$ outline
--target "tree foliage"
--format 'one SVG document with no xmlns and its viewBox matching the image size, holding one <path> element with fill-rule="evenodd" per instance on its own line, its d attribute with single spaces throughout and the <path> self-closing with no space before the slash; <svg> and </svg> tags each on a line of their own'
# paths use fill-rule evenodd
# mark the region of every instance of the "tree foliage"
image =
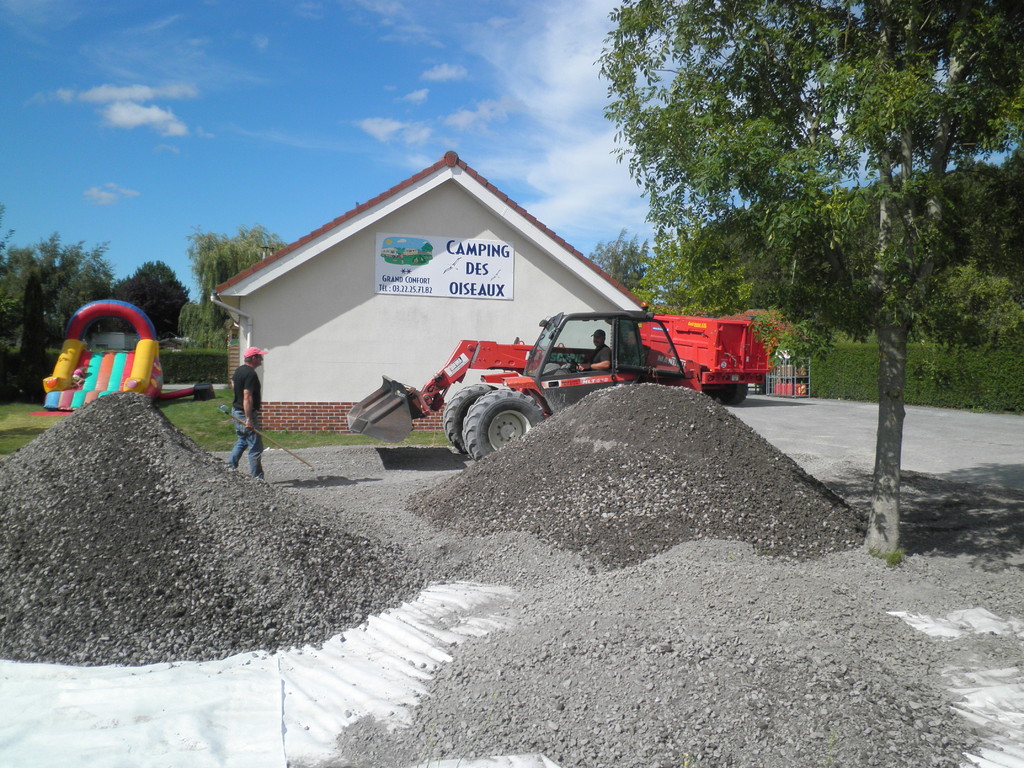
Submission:
<svg viewBox="0 0 1024 768">
<path fill-rule="evenodd" d="M 5 206 L 0 203 L 0 355 L 4 349 L 16 345 L 20 328 L 21 307 L 17 297 L 10 294 L 6 287 L 7 263 L 6 251 L 8 242 L 13 234 L 11 230 L 3 231 L 2 223 L 5 212 Z"/>
<path fill-rule="evenodd" d="M 741 240 L 724 220 L 714 227 L 681 227 L 674 237 L 662 236 L 656 244 L 649 268 L 642 281 L 640 295 L 652 305 L 677 314 L 719 316 L 735 314 L 756 307 L 755 295 L 757 283 L 750 278 L 749 265 Z M 703 256 L 710 252 L 716 254 L 713 262 Z"/>
<path fill-rule="evenodd" d="M 1007 343 L 1024 338 L 1024 227 L 1024 154 L 1018 149 L 1001 166 L 972 162 L 959 167 L 947 178 L 946 193 L 949 204 L 942 227 L 953 251 L 958 254 L 957 263 L 936 275 L 936 300 L 923 319 L 922 327 L 929 337 L 948 344 L 974 346 Z"/>
<path fill-rule="evenodd" d="M 628 238 L 628 229 L 622 229 L 614 241 L 600 241 L 595 247 L 589 258 L 593 262 L 620 284 L 632 292 L 637 292 L 648 266 L 649 248 L 647 240 L 641 243 L 638 234 Z"/>
<path fill-rule="evenodd" d="M 772 303 L 794 319 L 862 335 L 873 331 L 879 340 L 879 427 L 868 547 L 885 553 L 897 550 L 899 538 L 899 489 L 907 337 L 935 304 L 938 288 L 965 263 L 945 234 L 949 174 L 983 155 L 1019 146 L 1024 118 L 1024 6 L 1010 0 L 686 0 L 627 0 L 612 15 L 616 24 L 602 56 L 602 71 L 610 85 L 609 117 L 616 122 L 626 147 L 621 153 L 650 199 L 652 219 L 664 236 L 701 230 L 741 214 L 750 256 L 768 267 Z M 719 255 L 711 248 L 693 255 L 714 270 Z"/>
<path fill-rule="evenodd" d="M 209 300 L 217 286 L 286 245 L 279 237 L 256 224 L 252 227 L 240 227 L 236 236 L 195 231 L 190 238 L 189 256 L 195 281 L 199 289 L 198 300 L 182 308 L 179 324 L 181 334 L 189 339 L 189 346 L 221 349 L 226 347 L 228 334 L 227 325 L 230 321 L 229 314 Z"/>
<path fill-rule="evenodd" d="M 30 269 L 27 276 L 22 301 L 21 319 L 23 328 L 19 358 L 18 385 L 23 397 L 30 399 L 37 398 L 42 392 L 42 380 L 48 373 L 47 366 L 44 292 L 38 269 Z"/>
<path fill-rule="evenodd" d="M 154 326 L 158 338 L 177 333 L 181 309 L 188 303 L 188 291 L 178 279 L 173 270 L 162 261 L 143 263 L 133 274 L 116 285 L 114 291 L 115 298 L 132 304 L 144 312 L 150 319 Z"/>
<path fill-rule="evenodd" d="M 60 346 L 63 342 L 67 324 L 78 309 L 88 302 L 111 298 L 114 272 L 105 256 L 106 244 L 87 249 L 82 242 L 70 245 L 62 243 L 59 235 L 55 234 L 34 246 L 8 248 L 0 264 L 0 294 L 19 300 L 24 297 L 29 277 L 34 271 L 38 276 L 42 293 L 44 346 Z"/>
</svg>

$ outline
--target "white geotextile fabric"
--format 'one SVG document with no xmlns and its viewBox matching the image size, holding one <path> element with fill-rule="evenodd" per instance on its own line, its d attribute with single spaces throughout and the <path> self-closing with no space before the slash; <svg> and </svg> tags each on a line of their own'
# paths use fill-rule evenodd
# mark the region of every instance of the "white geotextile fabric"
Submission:
<svg viewBox="0 0 1024 768">
<path fill-rule="evenodd" d="M 965 754 L 971 765 L 980 768 L 1024 768 L 1024 669 L 1017 666 L 992 670 L 945 670 L 953 693 L 959 697 L 953 708 L 986 735 L 986 746 L 973 753 Z M 981 607 L 951 612 L 943 617 L 933 617 L 923 614 L 904 612 L 889 612 L 916 629 L 936 638 L 950 640 L 969 634 L 991 634 L 1017 637 L 1024 641 L 1024 622 L 1014 618 L 1003 619 Z"/>
<path fill-rule="evenodd" d="M 21 767 L 86 764 L 94 768 L 206 768 L 285 768 L 288 760 L 314 761 L 335 756 L 334 740 L 346 726 L 368 715 L 395 728 L 409 724 L 413 708 L 438 668 L 452 658 L 448 650 L 468 638 L 510 625 L 506 610 L 516 595 L 504 587 L 460 583 L 430 587 L 414 601 L 376 617 L 315 649 L 310 647 L 274 653 L 244 653 L 216 662 L 159 664 L 142 667 L 80 667 L 0 661 L 0 763 Z M 949 670 L 955 710 L 989 735 L 983 748 L 964 757 L 976 768 L 1024 768 L 1024 669 L 1012 667 L 994 670 Z M 937 617 L 905 612 L 890 612 L 919 630 L 942 640 L 984 632 L 1024 638 L 1024 621 L 1000 618 L 984 609 L 973 608 Z M 559 768 L 543 755 L 516 755 L 429 763 L 434 768 Z"/>
<path fill-rule="evenodd" d="M 369 619 L 364 625 L 331 639 L 319 650 L 309 647 L 274 653 L 244 653 L 216 662 L 160 664 L 137 667 L 80 667 L 0 661 L 0 764 L 17 766 L 88 765 L 92 768 L 161 766 L 167 768 L 285 768 L 287 760 L 317 760 L 335 755 L 334 741 L 344 727 L 368 715 L 397 728 L 410 722 L 410 709 L 426 691 L 425 684 L 442 664 L 452 659 L 449 649 L 467 639 L 509 624 L 505 612 L 515 593 L 503 587 L 461 583 L 429 587 L 414 601 Z M 496 757 L 484 762 L 462 761 L 464 767 L 551 768 L 554 764 L 538 755 Z"/>
</svg>

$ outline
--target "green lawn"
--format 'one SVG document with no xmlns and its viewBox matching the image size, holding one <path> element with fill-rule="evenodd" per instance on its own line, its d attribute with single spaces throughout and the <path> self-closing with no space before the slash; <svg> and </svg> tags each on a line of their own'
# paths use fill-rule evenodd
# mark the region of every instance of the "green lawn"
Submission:
<svg viewBox="0 0 1024 768">
<path fill-rule="evenodd" d="M 222 405 L 230 405 L 229 390 L 215 390 L 215 400 L 196 401 L 189 397 L 167 400 L 157 400 L 158 407 L 175 426 L 208 451 L 229 451 L 234 443 L 235 437 L 232 418 L 217 409 Z M 40 404 L 8 403 L 0 405 L 0 455 L 11 454 L 67 415 L 31 415 L 43 410 Z M 286 432 L 263 432 L 266 436 L 283 446 L 292 449 L 329 445 L 382 444 L 377 441 L 363 436 L 326 433 L 310 434 Z M 436 432 L 413 432 L 403 445 L 448 445 L 443 434 Z M 273 442 L 267 440 L 267 448 L 274 448 Z"/>
</svg>

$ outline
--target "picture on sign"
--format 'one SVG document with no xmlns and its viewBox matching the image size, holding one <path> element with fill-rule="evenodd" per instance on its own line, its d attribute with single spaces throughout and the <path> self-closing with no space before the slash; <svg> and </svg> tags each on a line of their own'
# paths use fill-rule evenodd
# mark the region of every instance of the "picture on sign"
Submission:
<svg viewBox="0 0 1024 768">
<path fill-rule="evenodd" d="M 512 300 L 515 252 L 513 245 L 501 241 L 450 237 L 428 237 L 377 233 L 375 271 L 376 293 L 403 296 Z"/>
</svg>

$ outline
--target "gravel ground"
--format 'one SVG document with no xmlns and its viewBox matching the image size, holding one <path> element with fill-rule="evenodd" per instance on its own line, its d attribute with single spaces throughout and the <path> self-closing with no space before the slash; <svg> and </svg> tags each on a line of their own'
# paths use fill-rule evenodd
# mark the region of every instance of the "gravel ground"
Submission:
<svg viewBox="0 0 1024 768">
<path fill-rule="evenodd" d="M 157 411 L 131 396 L 103 398 L 69 417 L 0 465 L 0 657 L 80 663 L 135 663 L 144 658 L 210 658 L 241 650 L 323 640 L 430 583 L 461 579 L 512 586 L 519 592 L 513 629 L 463 644 L 435 679 L 410 728 L 389 732 L 366 720 L 342 734 L 339 759 L 320 768 L 397 768 L 423 761 L 538 752 L 565 768 L 701 766 L 818 767 L 957 766 L 979 738 L 953 710 L 947 671 L 1006 667 L 1022 658 L 1019 638 L 992 635 L 937 642 L 886 612 L 900 610 L 935 616 L 978 605 L 1002 617 L 1024 617 L 1024 494 L 912 475 L 905 478 L 905 542 L 911 555 L 893 569 L 856 546 L 870 485 L 869 468 L 810 456 L 784 457 L 718 405 L 665 389 L 633 387 L 592 398 L 537 427 L 518 444 L 474 464 L 444 447 L 323 448 L 302 451 L 315 472 L 280 450 L 265 455 L 269 485 L 230 472 L 175 431 Z M 255 615 L 275 617 L 275 637 L 261 636 Z M 658 427 L 657 409 L 671 407 L 683 417 Z M 653 502 L 687 483 L 666 508 Z M 210 586 L 229 599 L 209 602 Z M 159 645 L 165 633 L 181 640 Z"/>
</svg>

